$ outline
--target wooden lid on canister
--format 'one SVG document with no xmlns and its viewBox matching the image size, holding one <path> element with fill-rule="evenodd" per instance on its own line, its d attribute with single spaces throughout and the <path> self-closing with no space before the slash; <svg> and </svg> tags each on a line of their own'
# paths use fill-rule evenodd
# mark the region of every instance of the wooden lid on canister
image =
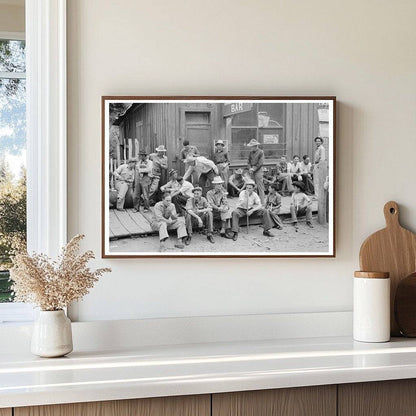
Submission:
<svg viewBox="0 0 416 416">
<path fill-rule="evenodd" d="M 354 273 L 354 277 L 359 278 L 373 278 L 384 279 L 389 278 L 389 272 L 369 271 L 355 271 Z"/>
</svg>

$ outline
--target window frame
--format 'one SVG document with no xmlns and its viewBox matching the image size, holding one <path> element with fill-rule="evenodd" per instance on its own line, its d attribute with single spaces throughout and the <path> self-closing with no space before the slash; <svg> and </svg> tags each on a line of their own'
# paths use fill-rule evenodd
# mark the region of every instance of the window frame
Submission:
<svg viewBox="0 0 416 416">
<path fill-rule="evenodd" d="M 26 62 L 27 104 L 26 108 L 27 148 L 27 241 L 28 251 L 42 252 L 52 257 L 56 257 L 60 249 L 67 241 L 67 115 L 66 32 L 66 0 L 25 0 L 25 22 Z M 12 323 L 11 319 L 22 322 L 33 320 L 34 312 L 32 305 L 13 303 L 0 304 L 0 322 Z M 1 32 L 3 34 L 13 35 L 9 32 Z"/>
</svg>

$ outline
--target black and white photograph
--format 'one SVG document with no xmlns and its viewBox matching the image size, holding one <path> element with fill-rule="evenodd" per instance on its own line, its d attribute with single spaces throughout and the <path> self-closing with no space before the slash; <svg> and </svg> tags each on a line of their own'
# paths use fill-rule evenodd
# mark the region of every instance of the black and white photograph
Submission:
<svg viewBox="0 0 416 416">
<path fill-rule="evenodd" d="M 330 257 L 335 256 L 334 222 L 335 136 L 335 97 L 102 97 L 102 221 L 103 257 Z"/>
</svg>

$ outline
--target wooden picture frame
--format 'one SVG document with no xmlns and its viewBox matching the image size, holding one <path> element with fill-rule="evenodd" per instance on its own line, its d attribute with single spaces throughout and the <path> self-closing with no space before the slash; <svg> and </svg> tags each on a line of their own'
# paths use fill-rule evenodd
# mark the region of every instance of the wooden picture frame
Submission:
<svg viewBox="0 0 416 416">
<path fill-rule="evenodd" d="M 201 257 L 205 258 L 232 257 L 336 257 L 335 238 L 336 118 L 336 96 L 102 96 L 102 258 L 172 258 Z M 227 237 L 233 236 L 233 232 L 228 229 L 231 224 L 238 230 L 237 240 L 223 238 L 214 231 L 212 244 L 204 232 L 192 227 L 188 211 L 178 202 L 175 207 L 184 215 L 176 221 L 186 223 L 187 234 L 193 233 L 191 243 L 183 248 L 174 248 L 175 232 L 161 245 L 158 236 L 159 221 L 155 223 L 154 207 L 145 208 L 147 196 L 142 190 L 159 179 L 159 188 L 168 181 L 168 171 L 175 170 L 197 186 L 201 182 L 204 194 L 209 189 L 213 176 L 221 176 L 227 182 L 226 173 L 204 173 L 198 178 L 198 174 L 212 166 L 205 161 L 218 157 L 213 150 L 218 139 L 223 139 L 228 149 L 229 174 L 240 168 L 246 168 L 251 148 L 247 146 L 257 142 L 264 155 L 264 163 L 261 169 L 267 180 L 261 180 L 257 164 L 250 170 L 244 170 L 244 179 L 248 185 L 255 179 L 255 191 L 262 198 L 262 187 L 275 183 L 277 193 L 282 194 L 279 218 L 270 223 L 266 214 L 249 216 L 247 224 L 232 213 L 238 209 L 239 198 L 226 197 L 230 212 L 230 224 L 214 216 L 214 227 L 227 229 Z M 150 169 L 148 173 L 138 173 L 145 171 L 147 166 L 160 166 L 160 161 L 153 153 L 160 144 L 167 150 L 167 169 Z M 307 214 L 306 218 L 298 217 L 296 227 L 292 209 L 298 203 L 298 214 Z M 133 162 L 141 150 L 151 156 L 139 156 L 145 161 Z M 291 171 L 284 172 L 285 163 L 281 156 L 287 156 Z M 205 232 L 210 236 L 209 220 L 204 217 Z M 270 230 L 271 224 L 278 225 L 280 219 L 283 230 Z M 196 148 L 196 152 L 183 146 L 185 139 Z M 161 197 L 160 190 L 153 197 L 156 204 Z M 129 160 L 134 174 L 128 170 L 125 162 Z M 140 209 L 136 212 L 132 211 L 133 193 L 135 206 Z M 128 176 L 126 183 L 116 170 Z M 267 228 L 274 237 L 263 235 Z M 309 156 L 311 162 L 303 161 L 302 156 Z M 181 159 L 185 153 L 192 157 Z M 304 164 L 297 162 L 296 154 Z M 205 174 L 209 176 L 209 180 L 204 182 Z M 267 194 L 261 202 L 264 206 Z M 292 197 L 295 188 L 297 195 Z"/>
</svg>

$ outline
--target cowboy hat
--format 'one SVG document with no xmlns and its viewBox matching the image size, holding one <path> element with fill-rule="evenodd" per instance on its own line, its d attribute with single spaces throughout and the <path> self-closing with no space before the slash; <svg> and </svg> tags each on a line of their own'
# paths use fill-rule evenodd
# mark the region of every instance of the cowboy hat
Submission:
<svg viewBox="0 0 416 416">
<path fill-rule="evenodd" d="M 202 188 L 198 186 L 196 187 L 194 187 L 192 191 L 194 194 L 195 192 L 196 191 L 201 191 L 202 193 Z"/>
<path fill-rule="evenodd" d="M 144 150 L 140 150 L 139 153 L 139 155 L 147 155 L 147 152 Z"/>
<path fill-rule="evenodd" d="M 137 163 L 137 158 L 131 158 L 129 159 L 128 159 L 127 163 Z"/>
<path fill-rule="evenodd" d="M 164 145 L 160 145 L 154 150 L 157 152 L 166 152 L 167 150 Z"/>
<path fill-rule="evenodd" d="M 169 177 L 178 172 L 176 171 L 178 170 L 173 169 L 170 169 L 168 173 Z"/>
<path fill-rule="evenodd" d="M 250 179 L 248 179 L 245 181 L 245 185 L 251 185 L 255 186 L 255 184 L 254 180 Z"/>
<path fill-rule="evenodd" d="M 225 144 L 223 140 L 220 139 L 216 141 L 215 144 L 216 145 L 220 145 L 225 146 Z"/>
<path fill-rule="evenodd" d="M 297 187 L 303 191 L 305 190 L 305 186 L 303 182 L 298 181 L 294 181 L 292 184 L 292 185 Z"/>
<path fill-rule="evenodd" d="M 212 182 L 210 182 L 214 185 L 217 184 L 223 184 L 224 182 L 224 180 L 219 176 L 215 176 Z"/>
<path fill-rule="evenodd" d="M 256 146 L 261 144 L 255 139 L 251 139 L 249 143 L 246 145 L 249 147 L 251 147 Z"/>
</svg>

